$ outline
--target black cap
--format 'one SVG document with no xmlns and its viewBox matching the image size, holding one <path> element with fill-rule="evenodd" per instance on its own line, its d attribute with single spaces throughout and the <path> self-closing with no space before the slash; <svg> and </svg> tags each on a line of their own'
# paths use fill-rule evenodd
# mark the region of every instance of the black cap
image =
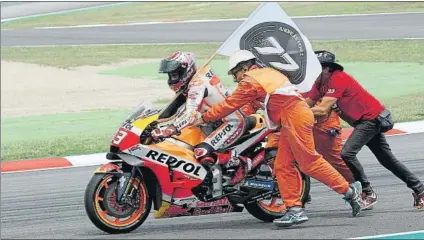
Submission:
<svg viewBox="0 0 424 240">
<path fill-rule="evenodd" d="M 333 66 L 334 69 L 342 71 L 344 70 L 343 66 L 342 66 L 335 61 L 335 55 L 332 53 L 325 50 L 320 50 L 318 51 L 314 51 L 319 61 L 323 67 L 332 66 Z"/>
</svg>

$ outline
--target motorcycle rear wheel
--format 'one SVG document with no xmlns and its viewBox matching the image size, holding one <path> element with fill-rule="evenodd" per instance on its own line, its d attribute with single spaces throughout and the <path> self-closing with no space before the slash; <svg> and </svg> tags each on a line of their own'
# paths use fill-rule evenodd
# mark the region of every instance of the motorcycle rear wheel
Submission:
<svg viewBox="0 0 424 240">
<path fill-rule="evenodd" d="M 283 216 L 285 212 L 286 208 L 283 201 L 280 197 L 272 197 L 271 199 L 258 201 L 248 204 L 244 204 L 247 211 L 254 217 L 262 221 L 267 222 L 272 222 L 274 220 Z M 310 177 L 306 175 L 301 172 L 302 180 L 302 187 L 301 200 L 303 207 L 304 207 L 308 199 L 308 196 L 310 192 Z M 266 203 L 265 201 L 270 201 L 270 203 Z M 278 200 L 281 203 L 277 203 Z"/>
<path fill-rule="evenodd" d="M 84 201 L 86 213 L 93 224 L 102 231 L 112 234 L 128 233 L 136 229 L 145 221 L 149 214 L 152 206 L 152 201 L 149 196 L 147 188 L 145 184 L 138 175 L 131 184 L 134 191 L 134 196 L 131 200 L 134 207 L 129 204 L 122 205 L 116 202 L 116 192 L 115 190 L 118 185 L 118 179 L 111 174 L 95 174 L 90 181 L 86 189 Z"/>
</svg>

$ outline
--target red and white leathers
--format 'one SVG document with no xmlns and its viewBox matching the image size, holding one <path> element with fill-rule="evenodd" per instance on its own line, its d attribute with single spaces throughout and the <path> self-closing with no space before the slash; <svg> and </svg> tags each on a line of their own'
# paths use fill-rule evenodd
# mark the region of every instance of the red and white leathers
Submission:
<svg viewBox="0 0 424 240">
<path fill-rule="evenodd" d="M 157 129 L 153 132 L 153 136 L 163 136 L 168 137 L 189 126 L 197 119 L 198 114 L 205 112 L 215 105 L 223 101 L 230 94 L 216 75 L 210 70 L 205 74 L 199 74 L 199 76 L 192 79 L 187 88 L 183 93 L 186 99 L 185 106 L 181 106 L 177 113 L 169 118 L 161 119 L 159 125 L 164 126 Z M 246 116 L 239 110 L 238 110 L 220 120 L 212 129 L 212 133 L 205 132 L 206 138 L 203 142 L 194 148 L 195 157 L 202 165 L 211 165 L 215 164 L 217 159 L 219 164 L 228 164 L 237 166 L 239 158 L 236 153 L 221 154 L 215 153 L 216 150 L 226 148 L 232 144 L 243 134 L 245 126 L 244 117 Z M 235 160 L 230 162 L 228 160 Z M 247 108 L 250 106 L 244 106 Z"/>
</svg>

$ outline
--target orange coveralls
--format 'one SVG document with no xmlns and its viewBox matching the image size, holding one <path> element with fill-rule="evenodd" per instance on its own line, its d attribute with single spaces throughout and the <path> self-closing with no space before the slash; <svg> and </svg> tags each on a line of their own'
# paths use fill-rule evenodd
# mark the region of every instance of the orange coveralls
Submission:
<svg viewBox="0 0 424 240">
<path fill-rule="evenodd" d="M 346 193 L 349 189 L 349 184 L 341 174 L 335 169 L 319 154 L 315 153 L 315 147 L 312 133 L 315 119 L 313 114 L 306 102 L 298 95 L 271 94 L 265 110 L 268 114 L 270 120 L 274 123 L 279 123 L 281 137 L 278 143 L 278 151 L 274 164 L 274 168 L 280 192 L 287 208 L 297 206 L 302 207 L 301 199 L 302 181 L 301 176 L 295 164 L 296 160 L 301 171 L 310 176 L 325 184 L 340 194 Z M 266 96 L 270 93 L 283 86 L 288 80 L 284 75 L 270 68 L 263 68 L 250 70 L 243 75 L 243 79 L 239 83 L 237 89 L 223 101 L 215 105 L 202 115 L 204 122 L 210 122 L 218 120 L 251 102 L 264 103 Z M 279 86 L 275 86 L 278 82 Z"/>
<path fill-rule="evenodd" d="M 315 124 L 313 128 L 313 132 L 315 147 L 316 151 L 320 154 L 350 183 L 355 181 L 352 173 L 345 163 L 341 157 L 341 151 L 343 147 L 342 142 L 342 135 L 332 136 L 327 132 L 331 129 L 336 129 L 341 132 L 342 129 L 339 116 L 338 117 L 337 113 L 332 111 L 328 118 L 326 117 L 316 118 Z M 280 135 L 280 133 L 273 133 L 268 136 L 266 147 L 277 147 Z M 245 107 L 245 112 L 252 114 L 253 109 Z M 303 93 L 302 96 L 307 98 L 307 93 Z M 317 102 L 318 105 L 321 102 Z"/>
</svg>

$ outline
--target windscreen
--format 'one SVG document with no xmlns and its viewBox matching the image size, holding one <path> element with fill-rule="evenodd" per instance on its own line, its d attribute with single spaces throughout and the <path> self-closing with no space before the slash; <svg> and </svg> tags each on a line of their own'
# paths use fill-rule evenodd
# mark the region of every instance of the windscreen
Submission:
<svg viewBox="0 0 424 240">
<path fill-rule="evenodd" d="M 130 123 L 140 118 L 145 118 L 153 115 L 159 112 L 159 110 L 155 108 L 153 104 L 149 101 L 143 101 L 138 107 L 134 108 L 134 110 L 130 113 L 125 121 L 126 123 L 130 122 Z"/>
</svg>

